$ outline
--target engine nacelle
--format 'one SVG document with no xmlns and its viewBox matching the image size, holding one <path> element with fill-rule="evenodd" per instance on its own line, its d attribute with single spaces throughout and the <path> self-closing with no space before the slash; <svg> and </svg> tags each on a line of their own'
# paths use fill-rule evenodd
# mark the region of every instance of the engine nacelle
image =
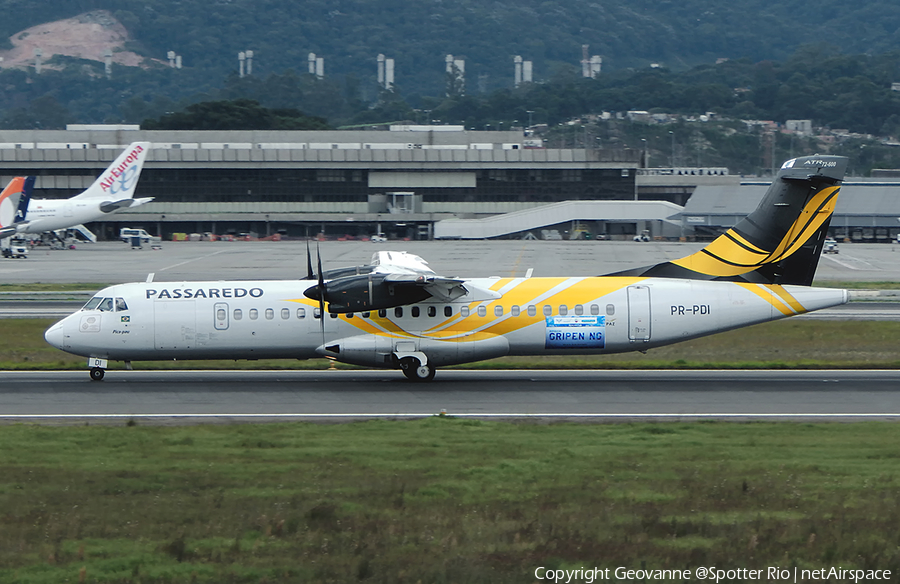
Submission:
<svg viewBox="0 0 900 584">
<path fill-rule="evenodd" d="M 410 338 L 375 335 L 358 335 L 337 340 L 319 347 L 316 352 L 320 355 L 331 358 L 341 362 L 370 367 L 393 368 L 398 367 L 395 353 L 405 354 L 415 352 L 426 354 L 429 365 L 435 367 L 465 363 L 505 356 L 509 351 L 509 345 L 506 337 L 494 335 L 482 336 L 477 340 L 439 340 L 427 338 Z"/>
<path fill-rule="evenodd" d="M 369 274 L 342 277 L 326 283 L 325 301 L 328 305 L 328 313 L 345 313 L 377 310 L 412 304 L 431 298 L 430 294 L 422 287 L 415 285 L 386 282 L 386 274 Z M 318 284 L 307 289 L 303 294 L 311 299 L 319 300 L 320 293 Z"/>
</svg>

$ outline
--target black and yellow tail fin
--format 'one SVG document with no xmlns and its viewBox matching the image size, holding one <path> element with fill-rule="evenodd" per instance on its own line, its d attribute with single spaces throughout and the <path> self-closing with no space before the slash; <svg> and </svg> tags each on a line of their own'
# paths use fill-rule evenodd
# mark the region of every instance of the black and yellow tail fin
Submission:
<svg viewBox="0 0 900 584">
<path fill-rule="evenodd" d="M 688 279 L 737 281 L 760 283 L 811 285 L 848 162 L 844 156 L 811 156 L 789 160 L 784 164 L 756 210 L 700 251 L 678 260 L 608 275 L 681 278 Z"/>
</svg>

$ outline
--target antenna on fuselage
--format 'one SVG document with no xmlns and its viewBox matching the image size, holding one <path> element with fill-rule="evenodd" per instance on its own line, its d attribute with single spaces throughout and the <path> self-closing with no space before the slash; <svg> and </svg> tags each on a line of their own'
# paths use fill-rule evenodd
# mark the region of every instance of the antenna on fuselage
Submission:
<svg viewBox="0 0 900 584">
<path fill-rule="evenodd" d="M 152 283 L 155 275 L 155 273 L 149 273 L 145 281 L 147 283 Z"/>
</svg>

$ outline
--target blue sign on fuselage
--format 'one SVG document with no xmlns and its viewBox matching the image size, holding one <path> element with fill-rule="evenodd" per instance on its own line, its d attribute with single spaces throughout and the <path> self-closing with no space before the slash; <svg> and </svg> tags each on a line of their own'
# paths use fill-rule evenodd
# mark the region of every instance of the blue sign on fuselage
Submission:
<svg viewBox="0 0 900 584">
<path fill-rule="evenodd" d="M 546 328 L 545 349 L 564 349 L 605 348 L 605 316 L 556 316 L 546 318 Z"/>
</svg>

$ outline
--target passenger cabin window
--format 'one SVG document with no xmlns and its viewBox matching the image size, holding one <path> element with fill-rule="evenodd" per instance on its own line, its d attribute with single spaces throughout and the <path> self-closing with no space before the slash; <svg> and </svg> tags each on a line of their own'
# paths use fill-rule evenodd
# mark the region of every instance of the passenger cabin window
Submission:
<svg viewBox="0 0 900 584">
<path fill-rule="evenodd" d="M 234 320 L 242 320 L 242 310 L 240 309 L 234 309 L 233 314 L 233 316 Z"/>
<path fill-rule="evenodd" d="M 511 315 L 514 317 L 518 317 L 520 313 L 520 307 L 517 305 L 513 305 L 511 308 Z"/>
<path fill-rule="evenodd" d="M 303 319 L 306 317 L 306 313 L 305 308 L 298 308 L 297 311 L 297 318 L 299 319 Z"/>
<path fill-rule="evenodd" d="M 444 316 L 447 317 L 451 317 L 453 314 L 453 308 L 450 306 L 445 306 L 444 309 Z"/>
<path fill-rule="evenodd" d="M 420 315 L 420 308 L 417 306 L 413 306 L 411 309 L 411 313 L 412 317 L 419 317 Z"/>
<path fill-rule="evenodd" d="M 281 309 L 281 318 L 284 320 L 288 320 L 290 317 L 290 311 L 288 308 L 285 308 Z"/>
<path fill-rule="evenodd" d="M 386 316 L 386 309 L 379 309 L 378 312 L 378 316 L 381 318 L 385 318 Z"/>
<path fill-rule="evenodd" d="M 464 317 L 468 317 L 470 313 L 469 307 L 468 306 L 464 306 L 460 308 L 460 315 Z"/>
<path fill-rule="evenodd" d="M 545 316 L 551 316 L 552 314 L 552 306 L 548 305 L 543 305 L 543 309 L 542 307 L 544 317 Z"/>
<path fill-rule="evenodd" d="M 590 307 L 590 311 L 591 315 L 595 315 L 595 316 L 600 314 L 599 307 L 599 306 L 595 304 L 591 304 Z"/>
<path fill-rule="evenodd" d="M 128 308 L 124 298 L 118 297 L 115 300 L 116 306 L 116 310 L 119 311 L 124 311 L 128 310 Z"/>
<path fill-rule="evenodd" d="M 435 306 L 429 306 L 427 311 L 429 317 L 435 317 L 437 312 Z"/>
<path fill-rule="evenodd" d="M 249 318 L 252 320 L 257 320 L 258 318 L 258 310 L 254 308 L 249 310 Z"/>
<path fill-rule="evenodd" d="M 317 319 L 321 318 L 321 312 L 319 308 L 317 306 L 313 311 L 313 316 L 316 320 Z"/>
<path fill-rule="evenodd" d="M 334 313 L 329 313 L 330 318 L 335 319 L 339 318 L 338 317 L 338 314 Z"/>
<path fill-rule="evenodd" d="M 477 313 L 479 317 L 483 317 L 486 316 L 486 307 L 482 305 L 477 307 Z"/>
<path fill-rule="evenodd" d="M 615 314 L 615 308 L 614 304 L 608 304 L 606 307 L 606 314 L 610 316 L 616 315 Z"/>
<path fill-rule="evenodd" d="M 366 319 L 370 318 L 370 314 L 372 314 L 368 311 L 365 311 L 361 313 L 362 318 Z"/>
<path fill-rule="evenodd" d="M 396 318 L 402 318 L 403 314 L 403 308 L 401 307 L 396 307 L 394 310 L 394 314 Z"/>
<path fill-rule="evenodd" d="M 220 308 L 216 310 L 216 316 L 217 320 L 222 321 L 226 320 L 226 311 L 224 308 Z"/>
<path fill-rule="evenodd" d="M 527 312 L 528 316 L 532 317 L 536 316 L 536 307 L 533 305 L 529 305 L 527 308 Z"/>
<path fill-rule="evenodd" d="M 568 313 L 568 309 L 567 305 L 560 305 L 559 308 L 559 314 L 562 316 L 566 316 Z"/>
<path fill-rule="evenodd" d="M 574 308 L 575 315 L 580 316 L 584 315 L 584 309 L 582 305 L 581 304 L 577 304 Z"/>
<path fill-rule="evenodd" d="M 268 320 L 273 320 L 274 318 L 274 310 L 271 308 L 267 308 L 265 311 L 265 318 Z"/>
<path fill-rule="evenodd" d="M 494 307 L 494 315 L 497 317 L 502 317 L 504 311 L 502 306 L 499 305 Z"/>
</svg>

